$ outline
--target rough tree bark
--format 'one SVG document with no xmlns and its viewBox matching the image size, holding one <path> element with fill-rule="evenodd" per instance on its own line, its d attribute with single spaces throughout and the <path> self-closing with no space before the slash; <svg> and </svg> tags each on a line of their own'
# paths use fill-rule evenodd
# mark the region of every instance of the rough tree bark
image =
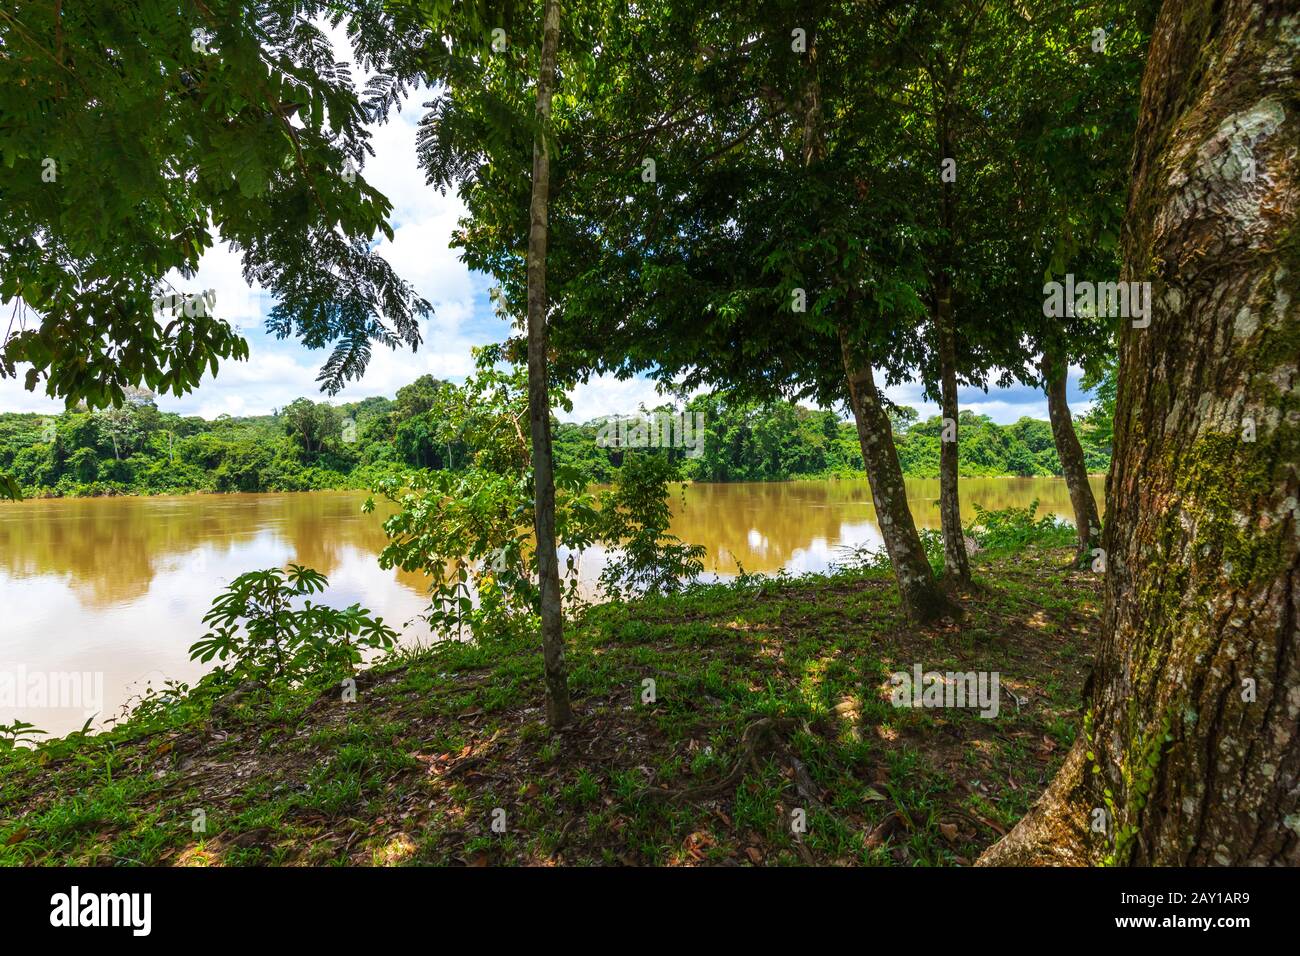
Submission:
<svg viewBox="0 0 1300 956">
<path fill-rule="evenodd" d="M 840 326 L 839 335 L 849 397 L 882 537 L 893 568 L 904 611 L 910 619 L 922 623 L 956 612 L 951 601 L 935 579 L 919 537 L 906 499 L 906 490 L 893 439 L 890 423 L 875 385 L 868 355 L 855 355 L 846 327 Z"/>
<path fill-rule="evenodd" d="M 1078 541 L 1078 556 L 1081 561 L 1090 556 L 1094 549 L 1100 546 L 1100 522 L 1095 498 L 1089 483 L 1083 451 L 1074 427 L 1067 399 L 1067 368 L 1064 362 L 1044 353 L 1040 363 L 1054 441 L 1071 501 Z"/>
<path fill-rule="evenodd" d="M 844 310 L 838 333 L 848 393 L 882 537 L 893 568 L 904 613 L 914 622 L 925 623 L 956 611 L 935 580 L 909 508 L 890 423 L 874 383 L 869 356 L 862 350 L 855 350 L 850 331 L 856 297 L 853 280 L 847 277 Z M 805 167 L 823 161 L 826 157 L 820 84 L 818 79 L 816 33 L 813 28 L 808 35 L 808 72 L 802 95 L 802 156 Z"/>
<path fill-rule="evenodd" d="M 555 529 L 555 499 L 548 385 L 547 344 L 547 299 L 546 282 L 550 161 L 548 141 L 559 34 L 559 8 L 557 0 L 546 0 L 544 7 L 543 38 L 536 104 L 537 130 L 534 140 L 533 170 L 527 262 L 527 324 L 529 408 L 535 505 L 535 528 L 540 590 L 540 607 L 548 726 L 559 729 L 571 720 L 564 650 L 562 602 Z"/>
<path fill-rule="evenodd" d="M 1300 527 L 1296 508 L 1300 493 L 1300 255 L 1295 238 L 1300 200 L 1300 109 L 1295 95 L 1300 26 L 1292 4 L 1257 0 L 1167 0 L 1157 21 L 1147 65 L 1123 242 L 1126 280 L 1152 282 L 1150 327 L 1124 329 L 1104 546 L 1109 555 L 1102 637 L 1094 687 L 1083 733 L 1060 774 L 1024 820 L 980 860 L 986 864 L 1060 862 L 1153 865 L 1300 865 Z M 1105 833 L 1089 826 L 1097 809 L 1104 810 Z"/>
</svg>

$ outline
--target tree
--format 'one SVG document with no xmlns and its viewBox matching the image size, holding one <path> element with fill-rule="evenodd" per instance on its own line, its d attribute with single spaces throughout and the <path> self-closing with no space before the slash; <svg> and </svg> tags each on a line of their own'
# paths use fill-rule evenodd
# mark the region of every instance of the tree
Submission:
<svg viewBox="0 0 1300 956">
<path fill-rule="evenodd" d="M 906 433 L 909 428 L 919 420 L 919 414 L 917 410 L 910 406 L 893 405 L 887 410 L 893 434 L 900 435 Z"/>
<path fill-rule="evenodd" d="M 1112 467 L 1103 542 L 1108 560 L 1103 632 L 1084 728 L 1058 775 L 1026 817 L 981 859 L 986 864 L 1109 862 L 1122 865 L 1299 865 L 1300 759 L 1300 631 L 1296 627 L 1300 574 L 1296 463 L 1300 458 L 1300 389 L 1297 377 L 1300 306 L 1295 232 L 1300 211 L 1300 136 L 1292 69 L 1278 69 L 1279 56 L 1294 40 L 1294 22 L 1259 0 L 1165 2 L 1156 23 L 1147 64 L 1123 237 L 1124 280 L 1151 283 L 1150 326 L 1123 326 Z"/>
<path fill-rule="evenodd" d="M 398 452 L 406 462 L 416 467 L 423 468 L 440 467 L 438 451 L 441 446 L 441 432 L 440 423 L 427 411 L 402 421 L 397 427 L 393 441 Z M 445 466 L 450 468 L 450 454 Z"/>
<path fill-rule="evenodd" d="M 997 180 L 1014 200 L 1002 205 L 1002 217 L 1014 236 L 1011 258 L 1040 272 L 1045 283 L 1073 275 L 1092 282 L 1113 280 L 1118 270 L 1118 236 L 1128 178 L 1132 131 L 1136 126 L 1140 67 L 1155 10 L 1147 3 L 1118 3 L 1102 0 L 1082 7 L 1060 8 L 1037 20 L 1023 54 L 1028 66 L 1019 68 L 1000 94 L 1018 119 L 1006 146 L 1008 176 Z M 1021 382 L 1044 389 L 1056 454 L 1055 468 L 1064 477 L 1072 503 L 1080 559 L 1090 561 L 1101 540 L 1098 510 L 1088 477 L 1087 458 L 1075 430 L 1066 395 L 1068 368 L 1078 364 L 1090 375 L 1112 352 L 1116 319 L 1095 308 L 1067 308 L 1064 315 L 1045 316 L 1043 297 L 1048 286 L 1022 282 L 1023 295 L 1007 298 L 1020 322 L 1017 333 L 1029 350 L 1012 368 Z"/>
<path fill-rule="evenodd" d="M 547 365 L 547 255 L 550 172 L 551 103 L 554 92 L 560 21 L 558 0 L 545 0 L 542 43 L 537 88 L 537 103 L 527 263 L 527 348 L 532 466 L 536 501 L 534 512 L 540 586 L 540 601 L 548 725 L 561 728 L 572 720 L 564 658 L 563 618 L 555 530 L 555 492 L 550 425 L 549 383 Z"/>
<path fill-rule="evenodd" d="M 599 43 L 607 58 L 622 50 L 590 101 L 574 108 L 573 138 L 583 145 L 564 168 L 567 187 L 559 201 L 551 276 L 560 275 L 564 296 L 553 330 L 561 354 L 581 371 L 645 372 L 684 390 L 708 383 L 757 401 L 812 396 L 825 405 L 848 402 L 858 427 L 864 460 L 905 612 L 920 621 L 942 615 L 952 607 L 936 584 L 908 506 L 887 417 L 873 374 L 873 361 L 901 376 L 901 344 L 920 307 L 914 241 L 896 223 L 889 158 L 863 150 L 863 141 L 886 142 L 855 124 L 888 124 L 888 117 L 864 108 L 885 84 L 863 76 L 853 64 L 874 64 L 873 38 L 858 18 L 830 15 L 837 5 L 823 2 L 800 10 L 796 21 L 782 4 L 735 5 L 720 17 L 715 7 L 678 0 L 621 10 Z M 820 74 L 818 58 L 828 56 L 838 69 Z M 878 160 L 869 187 L 860 171 Z"/>
<path fill-rule="evenodd" d="M 321 454 L 331 442 L 338 438 L 341 432 L 341 421 L 335 409 L 326 403 L 317 403 L 305 398 L 298 398 L 279 412 L 284 421 L 285 433 L 291 437 L 309 460 Z"/>
<path fill-rule="evenodd" d="M 935 13 L 934 23 L 923 28 L 921 44 L 904 42 L 925 81 L 907 86 L 928 102 L 926 106 L 912 106 L 917 118 L 933 138 L 932 174 L 938 177 L 937 217 L 929 224 L 936 229 L 929 256 L 929 304 L 933 334 L 933 366 L 937 370 L 938 392 L 945 428 L 940 447 L 940 508 L 946 578 L 961 585 L 970 581 L 970 570 L 961 523 L 958 486 L 959 416 L 957 393 L 957 332 L 955 311 L 957 242 L 957 159 L 956 154 L 958 95 L 966 77 L 967 59 L 986 4 L 958 3 Z M 900 26 L 899 36 L 907 37 L 908 26 Z M 961 156 L 962 165 L 971 162 L 966 155 Z"/>
<path fill-rule="evenodd" d="M 885 26 L 886 55 L 898 63 L 897 130 L 886 130 L 893 161 L 916 172 L 899 180 L 907 198 L 905 215 L 923 243 L 926 280 L 922 289 L 929 325 L 914 356 L 929 395 L 940 403 L 946 428 L 940 448 L 940 514 L 943 528 L 946 578 L 959 583 L 970 577 L 959 511 L 958 470 L 962 418 L 957 399 L 958 384 L 985 386 L 996 369 L 1004 386 L 1013 376 L 1041 385 L 1035 352 L 1050 346 L 1051 365 L 1090 358 L 1098 341 L 1077 327 L 1043 329 L 1038 283 L 1026 281 L 1026 267 L 1048 272 L 1066 262 L 1081 268 L 1084 252 L 1096 259 L 1098 245 L 1113 251 L 1135 103 L 1125 92 L 1133 87 L 1143 32 L 1134 25 L 1131 4 L 1102 0 L 1070 5 L 992 0 L 947 0 L 929 4 L 872 4 Z M 1070 469 L 1066 475 L 1074 496 L 1091 497 L 1085 475 Z M 1069 416 L 1052 392 L 1053 418 Z M 1104 25 L 1104 53 L 1096 46 L 1094 29 Z"/>
<path fill-rule="evenodd" d="M 265 287 L 277 300 L 266 325 L 277 336 L 297 335 L 313 348 L 335 345 L 320 374 L 322 386 L 333 391 L 365 369 L 373 340 L 393 347 L 419 344 L 418 318 L 430 309 L 371 248 L 377 232 L 392 238 L 389 202 L 358 173 L 371 147 L 347 65 L 336 62 L 328 38 L 312 19 L 348 12 L 335 4 L 281 0 L 199 0 L 177 6 L 155 0 L 110 0 L 95 5 L 22 3 L 0 17 L 0 195 L 0 301 L 15 303 L 17 316 L 0 345 L 0 376 L 15 377 L 26 364 L 25 387 L 93 407 L 122 403 L 127 387 L 138 385 L 182 395 L 223 360 L 247 358 L 247 345 L 219 315 L 225 306 L 200 290 L 175 289 L 168 276 L 193 277 L 203 253 L 218 237 L 242 256 L 245 279 Z M 387 19 L 375 9 L 372 29 L 380 32 Z"/>
<path fill-rule="evenodd" d="M 133 450 L 142 438 L 144 433 L 139 423 L 135 405 L 128 403 L 123 405 L 96 411 L 93 416 L 101 434 L 106 434 L 112 443 L 114 460 L 121 460 L 123 447 L 129 452 Z"/>
<path fill-rule="evenodd" d="M 870 332 L 865 334 L 859 323 L 869 314 L 879 329 L 895 316 L 861 307 L 869 266 L 863 260 L 870 245 L 860 231 L 852 236 L 823 229 L 812 248 L 840 261 L 858 251 L 858 262 L 847 268 L 833 264 L 826 278 L 836 293 L 830 313 L 845 379 L 849 407 L 853 415 L 882 537 L 899 586 L 900 598 L 906 615 L 924 623 L 949 611 L 952 607 L 934 578 L 906 499 L 906 491 L 885 404 L 874 379 Z M 815 184 L 838 185 L 841 195 L 849 194 L 850 181 L 861 195 L 861 179 L 847 176 L 844 168 L 828 162 L 831 156 L 827 141 L 825 94 L 818 59 L 818 38 L 823 24 L 815 17 L 810 27 L 807 56 L 801 79 L 796 116 L 802 142 L 802 163 Z M 844 76 L 838 78 L 842 94 L 849 87 Z M 903 279 L 903 295 L 913 291 Z"/>
<path fill-rule="evenodd" d="M 536 634 L 540 618 L 540 553 L 535 545 L 532 445 L 527 427 L 531 401 L 527 368 L 503 362 L 503 346 L 476 349 L 476 370 L 461 388 L 447 387 L 441 409 L 473 450 L 462 470 L 419 471 L 379 480 L 377 489 L 398 507 L 383 525 L 390 540 L 380 557 L 380 564 L 426 575 L 432 603 L 425 617 L 435 629 L 494 639 L 510 633 Z M 576 467 L 556 467 L 558 544 L 567 552 L 563 580 L 565 599 L 578 600 L 580 553 L 600 540 L 608 559 L 597 582 L 597 592 L 609 598 L 675 590 L 700 573 L 702 548 L 683 544 L 667 531 L 671 518 L 666 484 L 675 477 L 673 465 L 664 455 L 630 456 L 612 478 L 612 488 L 593 494 L 587 474 Z"/>
<path fill-rule="evenodd" d="M 444 383 L 431 375 L 427 374 L 421 376 L 411 383 L 397 390 L 394 410 L 401 421 L 428 411 L 434 407 Z"/>
<path fill-rule="evenodd" d="M 1039 464 L 1028 448 L 1017 441 L 1013 446 L 1007 458 L 1007 470 L 1014 475 L 1029 477 L 1039 474 Z"/>
<path fill-rule="evenodd" d="M 1076 531 L 1079 563 L 1090 560 L 1100 540 L 1101 524 L 1095 499 L 1089 481 L 1083 450 L 1074 426 L 1067 399 L 1067 371 L 1056 356 L 1045 354 L 1040 363 L 1047 396 L 1050 422 L 1058 458 L 1070 497 Z"/>
<path fill-rule="evenodd" d="M 1113 425 L 1117 395 L 1117 368 L 1114 355 L 1104 357 L 1093 371 L 1086 371 L 1081 383 L 1082 387 L 1093 391 L 1095 395 L 1094 405 L 1080 418 L 1080 423 L 1087 432 L 1090 444 L 1110 450 L 1113 440 Z"/>
<path fill-rule="evenodd" d="M 953 2 L 934 8 L 877 3 L 869 24 L 839 3 L 739 5 L 718 17 L 715 7 L 669 0 L 627 11 L 619 37 L 602 36 L 601 50 L 632 49 L 631 59 L 582 112 L 584 154 L 565 169 L 574 180 L 562 202 L 553 274 L 567 274 L 565 305 L 553 331 L 568 356 L 586 355 L 593 366 L 625 374 L 645 370 L 679 386 L 713 385 L 761 400 L 815 396 L 823 405 L 848 400 L 903 601 L 918 618 L 942 614 L 949 605 L 936 588 L 907 507 L 895 444 L 877 379 L 893 385 L 918 369 L 952 425 L 941 451 L 947 577 L 960 583 L 967 575 L 957 491 L 957 384 L 983 385 L 999 367 L 1005 383 L 1033 355 L 1024 345 L 1026 316 L 1042 310 L 1036 283 L 1025 283 L 1025 250 L 1042 241 L 1043 221 L 1030 219 L 1018 199 L 1048 162 L 1042 143 L 1080 121 L 1068 107 L 1044 110 L 1046 98 L 1070 99 L 1059 81 L 1037 96 L 1005 95 L 1007 73 L 1016 72 L 1016 90 L 1034 88 L 1069 51 L 1066 42 L 1089 16 L 1104 22 L 1113 4 L 1095 3 L 1082 12 L 1052 4 Z M 626 171 L 649 161 L 658 185 L 627 184 Z M 956 180 L 944 178 L 940 155 L 961 151 Z M 655 24 L 696 39 L 692 48 L 656 35 Z M 1016 170 L 1007 176 L 1007 143 L 1014 140 Z"/>
<path fill-rule="evenodd" d="M 385 60 L 370 86 L 372 115 L 383 117 L 399 101 L 400 93 L 419 78 L 441 85 L 422 123 L 418 151 L 428 182 L 444 190 L 456 185 L 462 192 L 482 194 L 516 163 L 525 133 L 533 155 L 527 221 L 524 310 L 518 297 L 500 299 L 504 311 L 513 317 L 523 310 L 526 329 L 535 528 L 548 724 L 557 729 L 572 720 L 564 661 L 562 598 L 555 541 L 555 480 L 551 445 L 547 324 L 550 305 L 547 294 L 551 152 L 557 134 L 552 115 L 560 37 L 560 10 L 555 0 L 544 0 L 541 24 L 529 24 L 519 5 L 470 3 L 455 9 L 413 1 L 400 6 L 399 24 L 423 33 L 415 59 L 374 51 Z M 478 208 L 470 228 L 496 230 L 513 238 L 519 221 L 520 197 L 517 179 L 494 196 L 498 205 L 485 217 Z M 498 244 L 485 270 L 497 275 L 518 273 L 517 245 Z M 531 113 L 522 112 L 531 80 L 537 84 Z M 532 34 L 539 44 L 518 44 L 516 37 Z M 512 250 L 503 256 L 502 245 Z"/>
</svg>

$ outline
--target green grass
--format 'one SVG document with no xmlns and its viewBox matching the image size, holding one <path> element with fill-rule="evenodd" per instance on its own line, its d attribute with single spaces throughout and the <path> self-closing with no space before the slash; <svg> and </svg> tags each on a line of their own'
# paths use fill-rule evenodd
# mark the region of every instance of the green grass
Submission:
<svg viewBox="0 0 1300 956">
<path fill-rule="evenodd" d="M 969 863 L 1022 815 L 1050 779 L 1077 733 L 1081 690 L 1092 650 L 1100 604 L 1098 576 L 1069 568 L 1070 549 L 1029 546 L 1013 556 L 986 554 L 975 558 L 976 587 L 963 597 L 964 619 L 921 630 L 902 619 L 890 576 L 878 570 L 695 588 L 675 597 L 600 606 L 570 624 L 568 664 L 577 720 L 559 735 L 544 727 L 540 653 L 534 637 L 445 645 L 392 659 L 360 677 L 357 703 L 345 705 L 329 686 L 246 697 L 214 721 L 206 706 L 192 700 L 79 742 L 0 754 L 0 864 L 298 865 L 507 864 L 717 865 L 723 864 L 959 865 Z M 915 663 L 927 670 L 997 670 L 1004 685 L 999 718 L 985 721 L 973 711 L 894 708 L 888 701 L 888 675 Z M 745 727 L 763 716 L 784 721 L 775 741 L 747 756 L 737 752 Z M 721 793 L 696 797 L 695 790 L 724 780 L 743 755 L 744 777 Z M 644 680 L 654 680 L 655 702 L 642 703 Z M 675 792 L 680 799 L 653 798 L 648 786 Z M 497 809 L 504 810 L 505 833 L 491 827 Z M 804 833 L 791 830 L 796 811 L 803 811 Z M 196 810 L 207 825 L 195 832 Z"/>
</svg>

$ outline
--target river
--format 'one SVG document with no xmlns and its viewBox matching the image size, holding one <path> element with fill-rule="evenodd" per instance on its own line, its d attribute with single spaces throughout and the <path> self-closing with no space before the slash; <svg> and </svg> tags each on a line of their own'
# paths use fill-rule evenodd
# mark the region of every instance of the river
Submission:
<svg viewBox="0 0 1300 956">
<path fill-rule="evenodd" d="M 216 594 L 239 572 L 295 562 L 315 568 L 330 577 L 325 602 L 340 608 L 358 602 L 400 630 L 408 644 L 429 640 L 429 629 L 418 617 L 426 603 L 421 575 L 381 570 L 375 558 L 386 543 L 381 514 L 362 514 L 363 492 L 303 493 L 34 500 L 0 504 L 0 725 L 21 718 L 52 734 L 78 729 L 91 713 L 111 717 L 149 681 L 159 688 L 167 678 L 193 682 L 203 669 L 188 659 L 187 648 L 205 632 L 201 619 Z M 842 546 L 879 546 L 880 537 L 866 479 L 692 485 L 673 497 L 673 534 L 707 548 L 706 571 L 709 577 L 729 577 L 738 571 L 807 573 L 826 570 Z M 976 503 L 991 510 L 1040 502 L 1039 513 L 1072 516 L 1067 491 L 1060 478 L 967 478 L 962 481 L 962 518 L 972 520 Z M 908 498 L 919 527 L 939 527 L 937 479 L 908 479 Z M 59 706 L 38 700 L 36 687 L 81 686 Z M 591 581 L 599 571 L 599 550 L 583 556 L 582 579 Z M 1101 504 L 1102 478 L 1093 487 Z"/>
</svg>

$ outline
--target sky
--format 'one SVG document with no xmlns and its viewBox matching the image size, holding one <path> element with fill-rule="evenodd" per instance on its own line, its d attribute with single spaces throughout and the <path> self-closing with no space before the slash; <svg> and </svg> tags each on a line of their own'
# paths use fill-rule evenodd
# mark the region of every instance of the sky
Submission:
<svg viewBox="0 0 1300 956">
<path fill-rule="evenodd" d="M 466 268 L 448 242 L 466 208 L 454 193 L 443 194 L 426 184 L 416 162 L 416 130 L 428 94 L 413 93 L 387 124 L 372 126 L 374 154 L 364 166 L 362 175 L 392 201 L 394 240 L 382 239 L 376 251 L 434 307 L 434 314 L 422 323 L 423 344 L 416 350 L 392 350 L 376 344 L 366 374 L 330 399 L 320 392 L 316 377 L 329 351 L 308 349 L 295 339 L 278 340 L 264 332 L 263 321 L 274 302 L 243 282 L 239 258 L 219 243 L 205 254 L 197 277 L 173 282 L 181 291 L 216 290 L 216 314 L 234 323 L 250 345 L 248 361 L 221 363 L 217 376 L 206 375 L 196 390 L 184 396 L 159 396 L 161 410 L 205 417 L 266 414 L 302 396 L 339 403 L 376 395 L 393 397 L 396 390 L 424 374 L 459 383 L 472 369 L 472 347 L 505 340 L 511 329 L 495 315 L 488 295 L 492 280 Z M 622 381 L 604 375 L 574 389 L 572 413 L 558 412 L 563 420 L 582 422 L 662 403 L 653 383 L 642 377 Z M 959 406 L 1007 425 L 1023 416 L 1047 418 L 1046 400 L 1041 390 L 1020 386 L 1004 389 L 960 388 Z M 25 411 L 58 414 L 63 403 L 23 389 L 23 368 L 15 379 L 0 379 L 0 411 Z M 889 400 L 917 408 L 923 419 L 939 413 L 938 404 L 923 399 L 919 382 L 884 389 Z M 1070 370 L 1068 398 L 1077 415 L 1090 404 L 1078 384 L 1080 370 Z M 334 35 L 340 59 L 347 59 L 346 42 Z"/>
</svg>

